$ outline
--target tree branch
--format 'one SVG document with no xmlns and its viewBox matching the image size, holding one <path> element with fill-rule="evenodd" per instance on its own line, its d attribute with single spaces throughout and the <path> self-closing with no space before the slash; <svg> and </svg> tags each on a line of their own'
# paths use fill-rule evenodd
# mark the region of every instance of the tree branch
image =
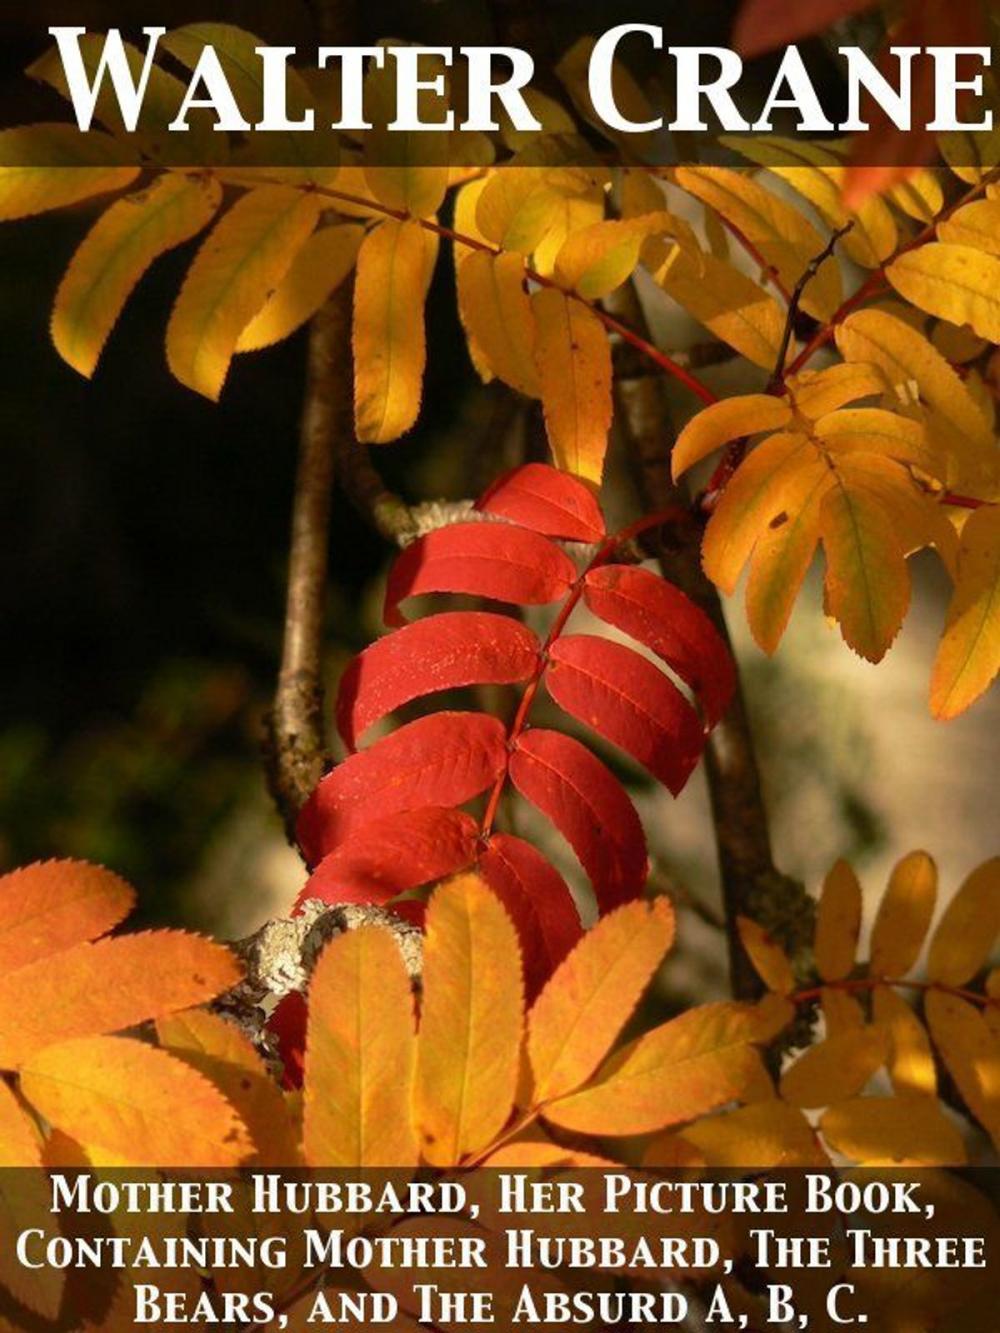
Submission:
<svg viewBox="0 0 1000 1333">
<path fill-rule="evenodd" d="M 761 985 L 739 941 L 736 923 L 738 915 L 750 915 L 777 934 L 793 954 L 805 946 L 812 937 L 813 904 L 801 884 L 781 874 L 775 867 L 755 748 L 742 689 L 739 684 L 731 708 L 709 737 L 705 760 L 722 891 L 733 996 L 751 999 L 761 993 Z M 616 425 L 631 456 L 644 509 L 661 510 L 675 504 L 689 504 L 689 497 L 670 480 L 670 453 L 674 437 L 662 379 L 635 374 L 636 366 L 627 344 L 616 348 Z M 689 526 L 656 533 L 653 549 L 665 576 L 682 588 L 709 616 L 731 650 L 731 643 L 718 593 L 700 568 L 701 526 L 693 517 Z M 646 320 L 633 286 L 627 285 L 610 298 L 632 328 L 643 328 Z"/>
<path fill-rule="evenodd" d="M 303 805 L 330 763 L 323 722 L 322 645 L 334 463 L 337 440 L 354 437 L 351 423 L 350 294 L 348 290 L 335 293 L 315 317 L 310 328 L 304 402 L 301 419 L 298 462 L 293 500 L 283 648 L 278 682 L 272 708 L 267 720 L 266 758 L 269 786 L 285 825 L 290 842 L 295 843 L 295 821 Z"/>
</svg>

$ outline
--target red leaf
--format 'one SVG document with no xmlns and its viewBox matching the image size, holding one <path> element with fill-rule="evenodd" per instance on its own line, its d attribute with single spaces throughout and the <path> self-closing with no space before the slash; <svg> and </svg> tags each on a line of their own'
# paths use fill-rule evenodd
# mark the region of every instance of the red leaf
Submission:
<svg viewBox="0 0 1000 1333">
<path fill-rule="evenodd" d="M 705 738 L 697 714 L 673 684 L 656 666 L 626 646 L 587 635 L 572 635 L 557 640 L 550 649 L 546 684 L 552 698 L 567 712 L 631 754 L 676 795 L 682 789 L 700 756 Z"/>
<path fill-rule="evenodd" d="M 534 998 L 544 983 L 582 935 L 579 913 L 568 886 L 557 871 L 534 847 L 520 839 L 506 834 L 494 834 L 479 861 L 479 871 L 504 905 L 517 928 L 522 950 L 526 986 L 529 1000 Z"/>
<path fill-rule="evenodd" d="M 677 588 L 647 569 L 611 564 L 591 570 L 585 578 L 584 599 L 591 612 L 607 623 L 616 627 L 655 652 L 687 684 L 700 701 L 709 725 L 716 724 L 730 703 L 735 686 L 735 669 L 729 652 L 707 615 Z"/>
<path fill-rule="evenodd" d="M 644 834 L 637 813 L 622 786 L 601 761 L 575 739 L 545 729 L 532 729 L 520 737 L 510 761 L 510 779 L 518 791 L 550 819 L 571 845 L 592 883 L 600 912 L 605 913 L 640 894 L 648 872 Z"/>
<path fill-rule="evenodd" d="M 384 623 L 391 625 L 405 624 L 397 605 L 407 597 L 423 593 L 442 592 L 476 595 L 518 605 L 542 605 L 564 598 L 578 575 L 572 560 L 549 539 L 527 529 L 485 522 L 458 523 L 440 528 L 413 542 L 397 559 L 389 575 L 384 608 Z"/>
<path fill-rule="evenodd" d="M 322 780 L 300 814 L 297 831 L 299 843 L 309 865 L 313 865 L 371 819 L 425 806 L 460 806 L 487 788 L 502 773 L 507 759 L 505 727 L 496 717 L 468 712 L 444 712 L 416 720 L 360 752 L 351 755 Z"/>
<path fill-rule="evenodd" d="M 795 4 L 789 4 L 788 0 L 745 0 L 735 22 L 732 37 L 733 48 L 746 58 L 751 58 L 783 46 L 789 45 L 806 36 L 821 33 L 838 21 L 871 7 L 875 0 L 800 0 Z"/>
<path fill-rule="evenodd" d="M 593 492 L 579 479 L 545 464 L 531 463 L 515 469 L 495 481 L 475 505 L 478 510 L 503 517 L 522 526 L 551 537 L 597 544 L 605 538 L 605 526 L 599 505 Z"/>
<path fill-rule="evenodd" d="M 411 700 L 440 690 L 474 684 L 511 684 L 527 680 L 535 670 L 540 649 L 536 634 L 508 616 L 482 612 L 447 612 L 407 626 L 379 640 L 352 660 L 340 681 L 337 709 L 338 730 L 349 748 L 354 750 L 357 737 L 375 722 Z"/>
<path fill-rule="evenodd" d="M 467 813 L 435 806 L 395 814 L 367 823 L 321 861 L 301 892 L 296 906 L 311 898 L 331 903 L 355 902 L 385 905 L 399 894 L 440 879 L 470 865 L 476 854 L 478 825 Z"/>
<path fill-rule="evenodd" d="M 291 991 L 280 1000 L 267 1022 L 266 1029 L 275 1038 L 278 1054 L 283 1066 L 282 1084 L 289 1090 L 300 1088 L 303 1080 L 307 1014 L 306 1001 L 298 991 Z"/>
</svg>

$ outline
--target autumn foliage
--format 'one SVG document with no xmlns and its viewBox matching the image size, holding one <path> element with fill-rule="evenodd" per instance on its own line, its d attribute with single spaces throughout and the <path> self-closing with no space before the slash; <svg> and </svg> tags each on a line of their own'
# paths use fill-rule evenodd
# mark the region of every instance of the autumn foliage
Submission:
<svg viewBox="0 0 1000 1333">
<path fill-rule="evenodd" d="M 634 764 L 676 797 L 724 728 L 737 691 L 736 666 L 711 599 L 656 572 L 648 556 L 693 539 L 712 596 L 742 594 L 752 639 L 773 655 L 819 554 L 825 610 L 852 651 L 875 663 L 891 648 L 910 606 L 910 557 L 929 549 L 953 587 L 930 677 L 930 711 L 944 721 L 973 706 L 1000 669 L 1000 479 L 995 390 L 1000 328 L 1000 184 L 985 141 L 975 166 L 953 140 L 937 144 L 945 165 L 894 170 L 859 191 L 849 147 L 752 139 L 727 144 L 734 166 L 584 166 L 560 156 L 560 141 L 589 120 L 573 52 L 559 66 L 565 105 L 544 97 L 545 132 L 483 136 L 476 164 L 389 166 L 348 144 L 339 166 L 259 167 L 217 135 L 211 163 L 177 164 L 153 136 L 130 162 L 111 105 L 97 104 L 103 129 L 82 137 L 61 123 L 0 131 L 5 161 L 21 154 L 31 165 L 0 168 L 0 218 L 101 201 L 56 293 L 51 336 L 61 358 L 90 377 L 132 291 L 160 255 L 196 241 L 165 335 L 167 364 L 185 389 L 219 400 L 235 360 L 289 337 L 351 283 L 354 449 L 393 443 L 418 423 L 428 346 L 424 307 L 443 243 L 452 252 L 455 311 L 477 376 L 539 405 L 552 463 L 525 462 L 497 478 L 461 518 L 412 533 L 386 575 L 382 634 L 349 661 L 337 683 L 334 719 L 342 754 L 298 813 L 297 839 L 309 872 L 296 904 L 375 905 L 424 930 L 420 977 L 410 976 L 391 928 L 369 925 L 339 933 L 259 1041 L 230 1020 L 240 969 L 228 947 L 178 930 L 117 934 L 135 896 L 113 873 L 74 861 L 45 862 L 0 878 L 0 1165 L 394 1167 L 442 1172 L 482 1165 L 569 1167 L 624 1161 L 646 1167 L 958 1166 L 1000 1147 L 1000 976 L 989 968 L 1000 931 L 1000 860 L 975 868 L 938 914 L 935 862 L 916 851 L 896 865 L 867 935 L 856 872 L 838 861 L 822 885 L 811 946 L 795 947 L 746 915 L 726 923 L 758 974 L 758 992 L 650 1018 L 658 974 L 675 941 L 670 899 L 648 894 L 647 836 L 620 774 Z M 683 423 L 656 462 L 671 505 L 610 531 L 600 493 L 616 411 L 615 348 L 625 346 L 671 386 Z M 740 391 L 720 396 L 683 348 L 663 349 L 645 315 L 684 313 L 742 374 Z M 243 81 L 255 37 L 224 25 L 195 25 L 167 35 L 162 48 L 189 70 L 208 40 Z M 523 804 L 568 842 L 584 878 L 570 885 L 548 855 L 502 817 Z M 52 1316 L 52 1300 L 7 1266 L 0 1279 L 25 1306 Z M 753 45 L 775 9 L 762 1 L 745 9 L 742 34 Z M 621 317 L 613 299 L 631 284 L 641 322 Z M 44 59 L 31 72 L 63 92 L 57 65 Z M 800 22 L 862 6 L 805 6 Z M 0 1201 L 16 1217 L 39 1201 L 13 1196 Z M 158 92 L 170 94 L 172 73 L 157 68 Z"/>
</svg>

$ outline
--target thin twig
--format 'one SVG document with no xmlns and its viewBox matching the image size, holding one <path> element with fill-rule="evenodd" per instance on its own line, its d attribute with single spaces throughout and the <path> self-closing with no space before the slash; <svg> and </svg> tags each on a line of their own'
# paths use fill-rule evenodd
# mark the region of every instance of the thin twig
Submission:
<svg viewBox="0 0 1000 1333">
<path fill-rule="evenodd" d="M 353 433 L 350 423 L 349 293 L 337 292 L 314 318 L 310 329 L 305 393 L 300 428 L 299 458 L 294 489 L 282 659 L 273 706 L 267 720 L 267 762 L 269 786 L 293 844 L 298 813 L 330 763 L 324 735 L 321 665 L 331 503 L 336 440 Z"/>
</svg>

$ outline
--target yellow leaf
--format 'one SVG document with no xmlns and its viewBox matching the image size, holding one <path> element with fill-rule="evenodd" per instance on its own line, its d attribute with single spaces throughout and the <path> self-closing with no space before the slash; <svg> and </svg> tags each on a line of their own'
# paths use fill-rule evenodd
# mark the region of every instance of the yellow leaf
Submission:
<svg viewBox="0 0 1000 1333">
<path fill-rule="evenodd" d="M 939 417 L 951 434 L 962 436 L 974 446 L 978 445 L 985 466 L 991 462 L 996 448 L 990 426 L 961 379 L 925 337 L 902 320 L 882 310 L 872 309 L 855 312 L 838 326 L 835 334 L 838 349 L 847 362 L 873 363 L 902 396 L 915 384 L 923 402 Z M 961 472 L 948 475 L 948 484 L 956 484 Z"/>
<path fill-rule="evenodd" d="M 869 1027 L 860 1031 L 850 1030 L 829 1037 L 808 1049 L 783 1072 L 780 1087 L 781 1096 L 791 1104 L 806 1108 L 827 1106 L 854 1096 L 860 1092 L 886 1059 L 887 1043 L 884 1031 L 876 1027 Z"/>
<path fill-rule="evenodd" d="M 701 410 L 686 424 L 678 437 L 671 454 L 672 472 L 675 480 L 692 466 L 731 441 L 760 433 L 780 429 L 791 421 L 791 409 L 786 399 L 767 394 L 746 394 L 724 399 Z"/>
<path fill-rule="evenodd" d="M 964 1164 L 966 1157 L 962 1137 L 955 1125 L 946 1118 L 936 1101 L 930 1099 L 868 1097 L 843 1102 L 827 1110 L 820 1121 L 820 1131 L 832 1148 L 858 1164 L 869 1166 L 943 1166 Z"/>
<path fill-rule="evenodd" d="M 531 304 L 524 288 L 524 266 L 522 258 L 516 254 L 493 255 L 485 252 L 472 252 L 459 262 L 457 272 L 459 310 L 470 344 L 491 372 L 507 384 L 530 397 L 539 397 L 539 382 L 534 357 L 535 330 Z"/>
<path fill-rule="evenodd" d="M 703 1118 L 683 1131 L 684 1140 L 697 1148 L 710 1168 L 742 1168 L 771 1169 L 785 1167 L 816 1167 L 826 1165 L 827 1160 L 818 1144 L 814 1131 L 801 1111 L 781 1102 L 772 1101 L 758 1103 L 718 1115 Z"/>
<path fill-rule="evenodd" d="M 925 1011 L 930 1032 L 939 1053 L 967 1106 L 990 1134 L 996 1146 L 1000 1146 L 1000 1037 L 991 1030 L 976 1007 L 957 997 L 939 991 L 927 994 Z"/>
<path fill-rule="evenodd" d="M 775 652 L 789 621 L 794 604 L 816 552 L 820 536 L 820 515 L 823 497 L 835 483 L 831 470 L 812 467 L 805 479 L 805 486 L 795 491 L 795 503 L 786 506 L 783 518 L 772 520 L 758 539 L 753 549 L 746 589 L 746 609 L 748 624 L 755 641 L 764 652 L 771 654 Z"/>
<path fill-rule="evenodd" d="M 13 220 L 68 206 L 99 195 L 123 189 L 139 176 L 140 168 L 128 164 L 130 150 L 109 136 L 95 130 L 83 135 L 74 124 L 39 124 L 0 132 L 0 221 Z"/>
<path fill-rule="evenodd" d="M 217 182 L 167 174 L 158 178 L 147 191 L 120 199 L 103 214 L 77 250 L 61 282 L 56 299 L 51 332 L 57 351 L 70 365 L 87 377 L 92 376 L 104 345 L 127 300 L 143 275 L 158 256 L 190 239 L 207 226 L 221 204 L 222 192 Z"/>
<path fill-rule="evenodd" d="M 979 358 L 986 350 L 989 344 L 965 326 L 957 326 L 946 321 L 936 321 L 931 334 L 932 345 L 945 359 L 954 365 L 963 365 Z"/>
<path fill-rule="evenodd" d="M 880 500 L 862 488 L 848 487 L 840 478 L 824 497 L 819 519 L 827 564 L 825 588 L 829 613 L 839 622 L 845 642 L 868 661 L 877 662 L 882 658 L 898 632 L 909 604 L 910 586 L 905 557 L 894 515 Z"/>
<path fill-rule="evenodd" d="M 608 294 L 628 279 L 638 264 L 644 231 L 631 220 L 610 220 L 598 222 L 589 227 L 571 232 L 564 242 L 556 258 L 556 277 L 563 286 L 576 291 L 586 299 L 597 299 Z"/>
<path fill-rule="evenodd" d="M 155 931 L 85 943 L 0 976 L 0 1014 L 5 1015 L 0 1035 L 0 1068 L 16 1068 L 44 1045 L 77 1037 L 115 1032 L 210 1000 L 235 986 L 242 974 L 232 952 L 221 945 L 182 931 Z"/>
<path fill-rule="evenodd" d="M 785 318 L 777 302 L 754 281 L 729 264 L 708 254 L 702 255 L 699 262 L 679 248 L 674 258 L 658 273 L 658 282 L 665 292 L 711 332 L 753 363 L 770 371 L 775 368 L 784 330 Z"/>
<path fill-rule="evenodd" d="M 856 408 L 836 411 L 822 417 L 815 423 L 814 432 L 835 455 L 857 452 L 873 453 L 907 464 L 912 464 L 931 476 L 946 481 L 946 464 L 939 452 L 931 446 L 924 423 L 896 413 L 876 408 Z"/>
<path fill-rule="evenodd" d="M 374 197 L 390 208 L 417 217 L 428 218 L 437 211 L 445 197 L 449 181 L 449 135 L 447 131 L 389 129 L 397 113 L 398 82 L 396 62 L 387 62 L 381 67 L 371 65 L 364 81 L 365 115 L 373 127 L 364 133 L 365 176 Z M 429 125 L 444 119 L 448 108 L 448 94 L 426 87 L 415 92 L 419 119 Z M 437 76 L 446 76 L 441 57 L 426 53 L 422 77 L 429 82 Z"/>
<path fill-rule="evenodd" d="M 791 963 L 784 951 L 758 923 L 744 916 L 737 916 L 737 926 L 740 940 L 756 971 L 769 990 L 780 995 L 788 995 L 794 990 L 795 978 Z"/>
<path fill-rule="evenodd" d="M 938 242 L 923 245 L 902 254 L 886 268 L 886 278 L 904 298 L 923 310 L 959 325 L 967 324 L 978 334 L 994 343 L 1000 343 L 1000 257 L 967 246 Z"/>
<path fill-rule="evenodd" d="M 1000 507 L 989 505 L 972 513 L 963 527 L 959 554 L 958 577 L 942 639 L 935 660 L 931 683 L 931 711 L 938 719 L 950 719 L 965 710 L 989 687 L 1000 668 Z"/>
<path fill-rule="evenodd" d="M 760 1012 L 754 1006 L 720 1003 L 696 1007 L 647 1033 L 614 1054 L 598 1072 L 594 1082 L 567 1097 L 547 1104 L 542 1111 L 545 1119 L 570 1131 L 611 1136 L 643 1134 L 693 1119 L 742 1096 L 747 1087 L 757 1085 L 762 1063 L 753 1043 L 762 1040 Z"/>
<path fill-rule="evenodd" d="M 347 277 L 354 265 L 364 234 L 363 228 L 356 225 L 340 225 L 323 228 L 312 235 L 301 248 L 283 280 L 268 298 L 266 303 L 241 333 L 236 345 L 237 353 L 261 349 L 287 338 L 310 319 Z"/>
<path fill-rule="evenodd" d="M 50 860 L 23 867 L 0 877 L 0 974 L 4 974 L 106 933 L 128 916 L 135 904 L 135 891 L 121 878 L 100 866 L 73 860 Z"/>
<path fill-rule="evenodd" d="M 888 1034 L 890 1045 L 888 1068 L 894 1090 L 901 1095 L 916 1095 L 937 1096 L 937 1072 L 929 1039 L 923 1025 L 909 1004 L 890 987 L 880 986 L 875 989 L 873 1001 L 873 1016 L 876 1023 L 883 1027 Z"/>
<path fill-rule="evenodd" d="M 668 901 L 661 897 L 649 903 L 637 900 L 601 918 L 554 973 L 531 1010 L 528 1028 L 528 1051 L 534 1078 L 534 1100 L 540 1104 L 574 1091 L 589 1079 L 625 1025 L 672 942 L 674 933 L 674 914 Z"/>
<path fill-rule="evenodd" d="M 157 1034 L 160 1046 L 202 1074 L 219 1089 L 246 1126 L 255 1146 L 251 1165 L 287 1168 L 299 1164 L 300 1156 L 289 1110 L 277 1083 L 248 1037 L 232 1022 L 208 1010 L 194 1009 L 157 1020 Z"/>
<path fill-rule="evenodd" d="M 515 1170 L 537 1170 L 543 1168 L 556 1168 L 573 1169 L 591 1167 L 610 1167 L 614 1165 L 612 1161 L 590 1153 L 570 1149 L 552 1142 L 544 1141 L 516 1141 L 501 1148 L 487 1159 L 483 1165 L 492 1169 Z"/>
<path fill-rule="evenodd" d="M 821 993 L 821 1004 L 826 1036 L 834 1036 L 850 1031 L 861 1030 L 865 1025 L 864 1013 L 858 1000 L 851 994 L 844 990 L 831 987 L 823 987 Z"/>
<path fill-rule="evenodd" d="M 855 872 L 847 862 L 841 859 L 837 861 L 826 876 L 817 914 L 815 953 L 817 969 L 821 977 L 828 982 L 844 979 L 854 967 L 862 910 L 862 891 Z"/>
<path fill-rule="evenodd" d="M 538 246 L 558 220 L 563 204 L 562 195 L 550 186 L 547 172 L 542 168 L 506 166 L 493 172 L 479 196 L 476 206 L 476 223 L 483 237 L 504 249 L 528 255 Z"/>
<path fill-rule="evenodd" d="M 202 245 L 188 273 L 171 316 L 167 333 L 167 356 L 171 371 L 182 383 L 213 400 L 218 400 L 241 333 L 286 275 L 296 255 L 316 226 L 319 206 L 315 198 L 288 186 L 267 186 L 247 192 L 222 218 Z"/>
<path fill-rule="evenodd" d="M 979 249 L 994 256 L 1000 256 L 1000 199 L 980 199 L 967 204 L 939 223 L 937 227 L 937 235 L 940 241 Z"/>
<path fill-rule="evenodd" d="M 882 372 L 877 366 L 844 362 L 827 367 L 820 371 L 804 370 L 786 381 L 790 397 L 798 414 L 814 421 L 835 411 L 847 404 L 864 398 L 883 394 L 889 386 Z"/>
<path fill-rule="evenodd" d="M 995 857 L 979 866 L 970 873 L 948 905 L 931 941 L 927 965 L 928 979 L 950 986 L 962 986 L 987 964 L 1000 932 L 1000 857 Z"/>
<path fill-rule="evenodd" d="M 795 513 L 804 498 L 829 471 L 804 434 L 780 433 L 771 436 L 757 446 L 741 464 L 727 485 L 704 533 L 702 556 L 705 573 L 726 593 L 731 595 L 757 541 L 771 525 L 779 525 Z"/>
<path fill-rule="evenodd" d="M 415 222 L 401 223 L 389 220 L 367 235 L 359 251 L 355 289 L 353 341 L 355 368 L 355 424 L 359 441 L 377 443 L 390 443 L 412 427 L 419 411 L 426 354 L 424 315 L 427 272 L 427 254 L 421 226 Z"/>
<path fill-rule="evenodd" d="M 610 348 L 606 332 L 595 314 L 586 306 L 556 290 L 544 289 L 534 292 L 531 301 L 537 329 L 536 354 L 547 433 L 556 466 L 596 483 L 601 481 L 612 413 Z"/>
<path fill-rule="evenodd" d="M 532 260 L 534 269 L 543 276 L 550 276 L 555 272 L 556 259 L 567 238 L 575 232 L 584 229 L 601 221 L 605 212 L 605 200 L 603 190 L 597 185 L 578 193 L 559 191 L 557 204 L 552 211 L 548 229 L 533 249 Z"/>
<path fill-rule="evenodd" d="M 49 1123 L 83 1145 L 114 1155 L 134 1166 L 211 1168 L 239 1165 L 253 1149 L 246 1130 L 222 1094 L 200 1074 L 180 1060 L 133 1039 L 88 1036 L 38 1050 L 21 1071 L 21 1089 L 27 1099 Z"/>
<path fill-rule="evenodd" d="M 410 1112 L 416 1044 L 412 987 L 400 951 L 391 933 L 376 927 L 364 927 L 344 933 L 325 948 L 310 981 L 304 1084 L 304 1153 L 313 1167 L 408 1167 L 416 1164 L 417 1148 Z"/>
<path fill-rule="evenodd" d="M 50 1214 L 51 1202 L 47 1178 L 42 1171 L 41 1137 L 36 1126 L 10 1087 L 0 1079 L 0 1216 L 8 1242 L 0 1247 L 0 1284 L 24 1305 L 49 1320 L 55 1320 L 59 1312 L 65 1274 L 53 1268 L 30 1269 L 18 1261 L 15 1248 L 9 1241 L 27 1229 L 41 1226 Z M 13 1331 L 14 1325 L 0 1323 L 0 1327 Z"/>
<path fill-rule="evenodd" d="M 928 169 L 911 172 L 908 177 L 897 184 L 888 192 L 888 196 L 894 204 L 909 216 L 923 224 L 929 224 L 941 212 L 944 205 L 944 194 L 936 172 Z"/>
<path fill-rule="evenodd" d="M 767 189 L 745 172 L 714 166 L 686 166 L 675 169 L 674 178 L 679 186 L 715 210 L 758 250 L 764 261 L 775 269 L 787 289 L 792 290 L 824 246 L 824 239 L 816 228 L 793 206 Z M 831 256 L 821 266 L 802 292 L 802 307 L 817 319 L 829 319 L 842 300 L 842 287 L 837 260 Z"/>
<path fill-rule="evenodd" d="M 477 876 L 469 873 L 444 884 L 434 892 L 427 915 L 423 971 L 423 1001 L 417 1048 L 415 1112 L 423 1157 L 433 1165 L 452 1165 L 485 1146 L 498 1134 L 509 1118 L 517 1088 L 523 1028 L 523 985 L 519 947 L 514 927 L 499 901 Z"/>
<path fill-rule="evenodd" d="M 842 193 L 846 169 L 844 163 L 833 150 L 822 144 L 769 135 L 756 137 L 722 136 L 720 142 L 735 149 L 750 160 L 764 166 L 812 205 L 831 229 L 840 229 L 849 221 L 853 222 L 852 230 L 842 239 L 843 248 L 853 261 L 867 268 L 877 268 L 897 247 L 898 233 L 892 213 L 881 198 L 871 197 L 853 214 L 844 207 Z"/>
<path fill-rule="evenodd" d="M 932 858 L 926 852 L 916 851 L 903 858 L 893 869 L 886 892 L 881 901 L 872 931 L 870 951 L 872 973 L 877 976 L 903 978 L 916 963 L 934 913 L 937 895 L 937 868 Z"/>
</svg>

